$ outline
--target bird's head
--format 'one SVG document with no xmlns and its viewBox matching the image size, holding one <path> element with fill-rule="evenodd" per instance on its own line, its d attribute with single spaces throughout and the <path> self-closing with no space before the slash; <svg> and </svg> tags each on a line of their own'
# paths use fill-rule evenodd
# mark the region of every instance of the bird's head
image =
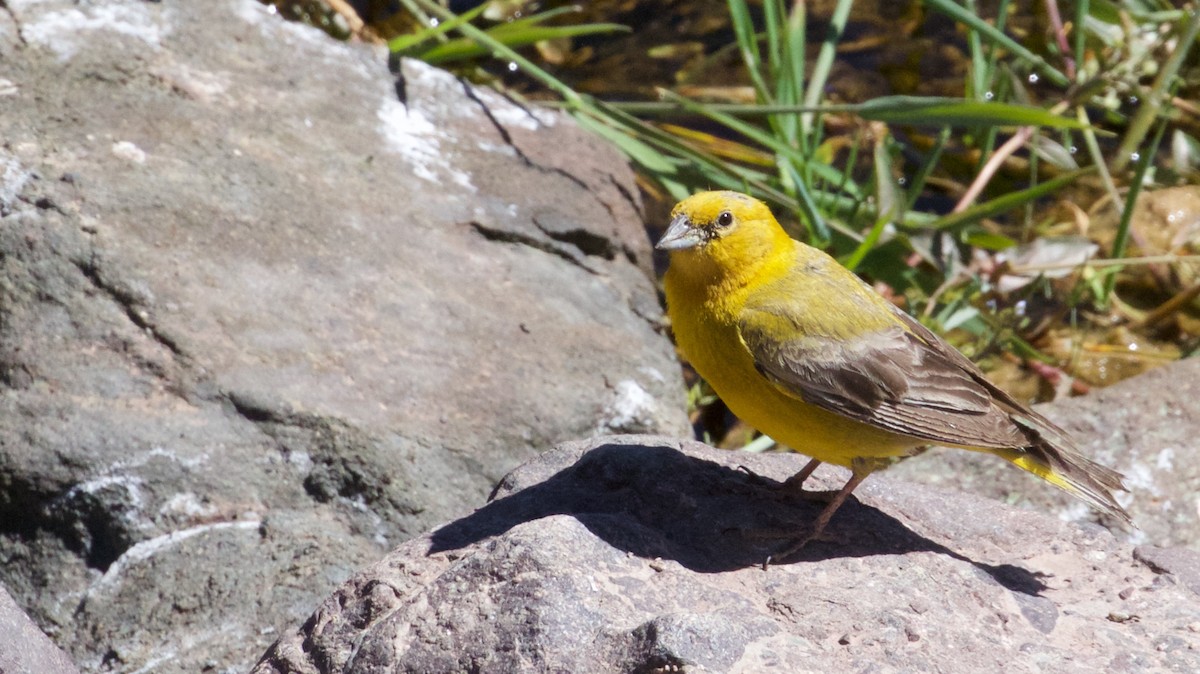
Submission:
<svg viewBox="0 0 1200 674">
<path fill-rule="evenodd" d="M 679 264 L 729 271 L 745 268 L 774 254 L 790 250 L 791 240 L 775 219 L 767 205 L 756 199 L 733 191 L 710 191 L 695 194 L 677 204 L 672 211 L 672 219 L 667 230 L 658 242 L 656 248 L 672 252 L 672 266 Z"/>
</svg>

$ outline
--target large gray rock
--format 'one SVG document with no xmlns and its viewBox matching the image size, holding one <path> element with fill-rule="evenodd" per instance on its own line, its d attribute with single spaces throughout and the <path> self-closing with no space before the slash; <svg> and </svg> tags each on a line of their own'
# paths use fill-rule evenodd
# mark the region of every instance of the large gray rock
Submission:
<svg viewBox="0 0 1200 674">
<path fill-rule="evenodd" d="M 0 584 L 0 672 L 7 674 L 78 674 L 78 670 L 67 655 L 52 642 L 46 636 L 21 609 L 4 587 Z"/>
<path fill-rule="evenodd" d="M 1185 546 L 1200 550 L 1200 462 L 1195 459 L 1200 439 L 1200 359 L 1193 358 L 1170 364 L 1078 398 L 1067 399 L 1038 408 L 1070 433 L 1085 454 L 1124 473 L 1130 492 L 1116 495 L 1133 517 L 1137 527 L 1123 534 L 1128 541 L 1166 546 Z M 953 449 L 936 449 L 889 469 L 889 476 L 958 489 L 1057 514 L 1067 521 L 1091 521 L 1100 516 L 1080 502 L 1036 479 L 1014 478 L 1012 467 L 990 456 Z"/>
<path fill-rule="evenodd" d="M 0 267 L 0 576 L 24 608 L 88 671 L 242 669 L 356 568 L 413 535 L 470 510 L 509 469 L 561 440 L 603 432 L 686 432 L 682 389 L 671 345 L 655 328 L 659 313 L 632 175 L 619 156 L 556 112 L 527 109 L 420 64 L 404 63 L 397 81 L 381 51 L 335 43 L 315 29 L 284 22 L 253 0 L 95 2 L 10 0 L 0 12 Z"/>
<path fill-rule="evenodd" d="M 804 465 L 798 455 L 753 455 L 722 452 L 694 442 L 652 438 L 614 437 L 564 445 L 509 474 L 488 506 L 403 545 L 347 582 L 301 626 L 283 635 L 254 670 L 258 674 L 337 672 L 525 671 L 609 672 L 650 671 L 726 672 L 933 671 L 1080 672 L 1200 671 L 1200 553 L 1186 549 L 1132 548 L 1096 525 L 1081 526 L 962 493 L 872 476 L 834 518 L 830 531 L 841 543 L 812 543 L 795 562 L 760 568 L 765 555 L 782 543 L 754 537 L 751 530 L 801 529 L 822 504 L 788 499 L 739 470 L 743 466 L 771 480 L 783 480 Z M 847 475 L 822 466 L 813 483 L 833 489 Z"/>
</svg>

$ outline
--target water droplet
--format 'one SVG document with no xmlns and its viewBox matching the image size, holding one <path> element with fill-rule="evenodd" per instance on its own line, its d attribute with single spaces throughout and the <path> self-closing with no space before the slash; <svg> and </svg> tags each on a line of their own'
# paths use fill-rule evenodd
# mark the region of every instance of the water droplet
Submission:
<svg viewBox="0 0 1200 674">
<path fill-rule="evenodd" d="M 1078 152 L 1078 147 L 1073 145 L 1068 148 L 1068 150 L 1070 154 L 1074 154 Z"/>
<path fill-rule="evenodd" d="M 994 100 L 995 96 L 994 92 L 990 91 L 988 91 L 984 93 L 984 100 L 989 101 Z"/>
<path fill-rule="evenodd" d="M 902 187 L 906 185 L 907 181 L 906 177 L 900 176 L 897 181 L 898 185 Z"/>
<path fill-rule="evenodd" d="M 1039 76 L 1035 73 L 1031 73 L 1028 77 L 1028 81 L 1032 84 L 1036 84 L 1039 80 Z"/>
<path fill-rule="evenodd" d="M 1015 304 L 1014 308 L 1016 315 L 1020 316 L 1024 316 L 1026 314 L 1027 306 L 1027 300 L 1020 300 Z"/>
<path fill-rule="evenodd" d="M 1130 95 L 1127 100 L 1130 105 L 1135 105 L 1139 103 L 1139 98 L 1135 95 Z"/>
<path fill-rule="evenodd" d="M 1132 343 L 1132 342 L 1128 344 L 1128 350 L 1136 352 L 1139 348 L 1139 345 L 1136 343 Z"/>
<path fill-rule="evenodd" d="M 1132 152 L 1130 156 L 1131 160 L 1135 162 L 1140 160 L 1140 153 L 1136 152 Z"/>
<path fill-rule="evenodd" d="M 519 70 L 519 66 L 514 62 L 509 62 L 507 66 L 507 69 L 511 72 L 516 72 Z"/>
<path fill-rule="evenodd" d="M 429 23 L 431 27 L 436 27 L 440 24 L 440 20 L 436 17 L 432 17 L 429 19 Z"/>
</svg>

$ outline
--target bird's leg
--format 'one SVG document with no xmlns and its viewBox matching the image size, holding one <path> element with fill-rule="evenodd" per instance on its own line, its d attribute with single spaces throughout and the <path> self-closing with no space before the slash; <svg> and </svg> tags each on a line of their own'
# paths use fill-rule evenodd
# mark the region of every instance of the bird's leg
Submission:
<svg viewBox="0 0 1200 674">
<path fill-rule="evenodd" d="M 816 459 L 811 459 L 801 470 L 786 480 L 782 485 L 782 489 L 789 492 L 803 493 L 803 484 L 811 475 L 822 462 Z"/>
<path fill-rule="evenodd" d="M 866 478 L 872 472 L 874 465 L 855 463 L 852 476 L 841 489 L 836 492 L 814 522 L 809 532 L 803 537 L 791 543 L 787 547 L 771 555 L 763 563 L 764 570 L 771 563 L 785 560 L 801 550 L 809 543 L 815 540 L 820 540 L 826 527 L 834 514 L 842 505 L 849 496 Z"/>
<path fill-rule="evenodd" d="M 840 490 L 803 490 L 803 484 L 822 462 L 816 459 L 812 459 L 800 471 L 783 482 L 780 488 L 782 492 L 810 501 L 830 503 L 839 496 Z"/>
<path fill-rule="evenodd" d="M 772 556 L 775 561 L 782 560 L 797 552 L 810 542 L 820 538 L 833 515 L 842 505 L 854 489 L 866 478 L 867 474 L 854 473 L 843 487 L 835 493 L 813 523 L 810 531 L 802 538 L 792 543 L 788 547 Z"/>
<path fill-rule="evenodd" d="M 802 492 L 804 498 L 812 494 L 829 494 L 826 506 L 821 512 L 811 526 L 807 535 L 791 544 L 780 553 L 773 555 L 774 560 L 779 560 L 800 550 L 806 543 L 822 538 L 823 531 L 836 511 L 840 508 L 852 491 L 868 476 L 869 472 L 854 472 L 849 480 L 841 489 L 827 492 L 816 492 L 806 491 Z M 753 530 L 748 532 L 753 538 L 770 539 L 792 538 L 794 534 L 790 531 L 772 530 Z"/>
<path fill-rule="evenodd" d="M 811 459 L 802 469 L 780 484 L 762 477 L 744 466 L 737 467 L 748 474 L 756 484 L 770 487 L 778 491 L 781 495 L 789 497 L 798 497 L 807 500 L 819 501 L 828 503 L 837 493 L 837 491 L 815 491 L 802 489 L 804 483 L 822 462 L 816 459 Z"/>
</svg>

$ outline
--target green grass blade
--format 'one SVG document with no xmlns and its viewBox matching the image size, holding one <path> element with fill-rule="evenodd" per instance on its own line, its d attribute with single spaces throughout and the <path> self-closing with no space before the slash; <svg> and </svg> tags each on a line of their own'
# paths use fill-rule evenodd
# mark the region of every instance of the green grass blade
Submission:
<svg viewBox="0 0 1200 674">
<path fill-rule="evenodd" d="M 936 137 L 933 147 L 925 153 L 925 158 L 917 172 L 912 178 L 908 187 L 906 201 L 901 212 L 911 211 L 924 189 L 925 184 L 932 172 L 937 166 L 951 134 L 950 127 L 944 127 Z"/>
<path fill-rule="evenodd" d="M 1082 136 L 1090 158 L 1097 171 L 1114 207 L 1120 203 L 1119 193 L 1108 169 L 1096 136 L 1091 127 L 1082 130 Z M 1077 117 L 1082 121 L 1087 120 L 1087 110 L 1081 105 L 1076 108 Z"/>
<path fill-rule="evenodd" d="M 853 0 L 837 0 L 830 21 L 829 31 L 822 44 L 810 78 L 804 99 L 805 106 L 816 108 L 823 98 L 826 84 L 836 55 L 836 50 L 844 31 Z M 806 115 L 800 119 L 806 134 L 815 134 L 817 129 L 815 115 Z M 813 146 L 820 141 L 814 136 Z"/>
<path fill-rule="evenodd" d="M 861 104 L 846 107 L 863 118 L 893 124 L 908 124 L 916 126 L 952 127 L 973 126 L 1033 126 L 1072 129 L 1088 128 L 1078 120 L 1058 115 L 1041 108 L 1017 104 L 931 97 L 888 96 L 874 99 Z"/>
<path fill-rule="evenodd" d="M 441 21 L 435 26 L 427 28 L 411 35 L 405 35 L 394 38 L 387 43 L 391 53 L 404 54 L 414 47 L 444 35 L 454 30 L 461 24 L 470 22 L 480 15 L 486 8 L 486 3 L 449 20 Z"/>
<path fill-rule="evenodd" d="M 1160 107 L 1164 100 L 1164 94 L 1171 86 L 1190 51 L 1200 30 L 1200 11 L 1192 11 L 1184 30 L 1175 47 L 1155 79 L 1154 83 L 1131 122 L 1111 165 L 1111 170 L 1115 173 L 1125 169 L 1131 156 L 1142 142 L 1157 116 L 1161 113 Z"/>
<path fill-rule="evenodd" d="M 824 179 L 835 183 L 841 174 L 833 168 L 821 162 L 811 161 L 794 148 L 790 146 L 782 139 L 775 137 L 759 128 L 745 122 L 733 116 L 715 110 L 715 106 L 700 104 L 666 90 L 662 94 L 686 111 L 707 117 L 752 140 L 778 155 L 786 158 L 800 168 L 807 168 Z M 854 196 L 862 195 L 851 191 Z"/>
<path fill-rule="evenodd" d="M 675 159 L 700 172 L 710 188 L 720 188 L 748 191 L 757 197 L 791 210 L 799 208 L 809 226 L 817 233 L 828 232 L 828 226 L 856 242 L 862 236 L 836 222 L 826 224 L 819 211 L 850 212 L 862 202 L 845 196 L 818 192 L 812 194 L 801 185 L 797 195 L 789 195 L 777 189 L 765 175 L 748 168 L 727 163 L 690 147 L 673 136 L 636 118 L 607 103 L 595 102 L 593 106 L 578 108 L 576 116 L 591 116 L 595 123 L 612 125 L 618 128 L 617 133 L 635 134 L 639 140 L 667 155 L 666 162 Z M 917 228 L 929 220 L 920 214 L 913 214 L 906 224 Z"/>
<path fill-rule="evenodd" d="M 493 56 L 511 61 L 529 76 L 540 82 L 559 95 L 567 105 L 574 108 L 585 104 L 584 98 L 570 87 L 511 48 L 498 41 L 470 23 L 463 23 L 455 29 L 464 36 L 472 39 L 487 47 Z M 455 15 L 432 0 L 411 0 L 424 10 L 446 21 L 454 20 Z"/>
<path fill-rule="evenodd" d="M 676 167 L 661 151 L 646 143 L 637 135 L 626 128 L 620 128 L 593 115 L 578 115 L 574 118 L 582 126 L 604 137 L 614 143 L 631 159 L 656 175 L 676 173 Z"/>
<path fill-rule="evenodd" d="M 496 29 L 506 29 L 504 28 L 521 29 L 533 25 L 540 25 L 560 16 L 582 12 L 582 8 L 575 5 L 568 5 L 562 7 L 554 8 L 544 11 L 500 23 L 495 26 Z M 483 5 L 489 5 L 486 1 Z"/>
<path fill-rule="evenodd" d="M 1032 126 L 1079 130 L 1091 128 L 1086 122 L 1059 115 L 1039 107 L 1010 103 L 984 102 L 952 98 L 904 96 L 886 96 L 873 99 L 861 104 L 817 106 L 724 104 L 702 104 L 708 112 L 746 117 L 767 115 L 841 112 L 856 114 L 868 120 L 924 127 L 943 127 Z M 630 113 L 649 116 L 677 114 L 682 110 L 693 112 L 674 99 L 661 102 L 615 103 L 622 109 Z"/>
<path fill-rule="evenodd" d="M 491 29 L 485 33 L 498 42 L 510 48 L 517 48 L 547 40 L 608 33 L 629 32 L 629 28 L 623 25 L 598 23 L 573 26 L 529 26 L 518 29 Z M 459 38 L 442 44 L 418 55 L 421 60 L 434 65 L 452 61 L 488 55 L 492 52 L 491 48 L 471 38 Z"/>
<path fill-rule="evenodd" d="M 856 270 L 866 256 L 875 248 L 891 220 L 887 217 L 878 217 L 871 229 L 850 255 L 838 261 L 844 266 L 852 271 Z"/>
<path fill-rule="evenodd" d="M 987 68 L 988 70 L 988 87 L 994 87 L 996 83 L 996 78 L 1001 49 L 997 48 L 993 45 L 989 48 Z M 1001 0 L 997 8 L 997 15 L 994 26 L 1003 33 L 1009 14 L 1010 4 L 1011 0 Z M 980 92 L 979 95 L 982 96 L 987 92 Z"/>
<path fill-rule="evenodd" d="M 828 223 L 822 215 L 812 194 L 799 172 L 795 164 L 788 162 L 783 162 L 783 169 L 796 197 L 796 203 L 803 216 L 810 235 L 810 243 L 822 247 L 827 244 L 830 239 L 830 228 Z"/>
<path fill-rule="evenodd" d="M 728 0 L 731 21 L 734 31 L 735 39 L 745 67 L 760 101 L 770 102 L 772 95 L 763 75 L 763 66 L 758 45 L 758 39 L 750 12 L 745 0 Z"/>
<path fill-rule="evenodd" d="M 982 100 L 989 87 L 990 73 L 983 47 L 982 41 L 977 31 L 969 28 L 967 38 L 971 67 L 970 76 L 971 90 L 969 94 L 971 98 Z M 973 14 L 977 14 L 977 10 L 975 0 L 967 0 L 966 9 Z"/>
<path fill-rule="evenodd" d="M 783 24 L 782 17 L 782 10 L 779 0 L 763 0 L 762 4 L 764 32 L 766 43 L 767 67 L 766 73 L 770 81 L 779 84 L 782 67 L 781 57 L 783 53 L 780 30 Z"/>
<path fill-rule="evenodd" d="M 794 4 L 787 19 L 786 36 L 786 66 L 781 84 L 780 102 L 787 104 L 799 104 L 804 90 L 806 75 L 805 71 L 806 57 L 806 20 L 805 3 L 799 2 Z M 782 123 L 786 125 L 786 135 L 790 143 L 798 146 L 803 155 L 812 156 L 812 139 L 803 135 L 801 121 L 797 116 L 784 117 Z"/>
<path fill-rule="evenodd" d="M 1091 167 L 1061 175 L 1038 185 L 1002 196 L 966 209 L 958 213 L 944 216 L 936 220 L 929 228 L 938 230 L 956 230 L 985 218 L 993 217 L 1022 205 L 1028 202 L 1051 194 L 1084 175 L 1092 173 L 1095 169 Z"/>
<path fill-rule="evenodd" d="M 1130 183 L 1117 233 L 1110 252 L 1109 258 L 1120 258 L 1124 256 L 1129 241 L 1133 212 L 1147 173 L 1154 160 L 1168 124 L 1168 117 L 1164 114 L 1160 119 L 1155 135 L 1148 146 L 1139 154 L 1133 178 Z M 1105 277 L 1102 296 L 1098 299 L 1105 305 L 1110 299 L 1116 283 L 1116 270 L 1112 270 Z M 1175 85 L 1168 90 L 1173 94 L 1175 90 Z"/>
<path fill-rule="evenodd" d="M 872 159 L 875 187 L 875 201 L 879 217 L 891 220 L 897 216 L 903 203 L 899 188 L 892 174 L 892 156 L 888 148 L 888 135 L 877 141 L 874 145 Z"/>
<path fill-rule="evenodd" d="M 1081 83 L 1085 80 L 1084 69 L 1087 31 L 1083 29 L 1087 17 L 1089 13 L 1090 0 L 1075 0 L 1075 4 L 1073 39 L 1073 55 L 1076 65 L 1077 82 Z"/>
<path fill-rule="evenodd" d="M 971 13 L 952 0 L 926 0 L 925 4 L 938 11 L 978 32 L 980 36 L 997 46 L 1004 48 L 1016 56 L 1028 62 L 1034 71 L 1046 77 L 1054 84 L 1061 87 L 1069 86 L 1070 81 L 1063 73 L 1053 67 L 1041 57 L 1031 51 L 977 15 Z"/>
</svg>

